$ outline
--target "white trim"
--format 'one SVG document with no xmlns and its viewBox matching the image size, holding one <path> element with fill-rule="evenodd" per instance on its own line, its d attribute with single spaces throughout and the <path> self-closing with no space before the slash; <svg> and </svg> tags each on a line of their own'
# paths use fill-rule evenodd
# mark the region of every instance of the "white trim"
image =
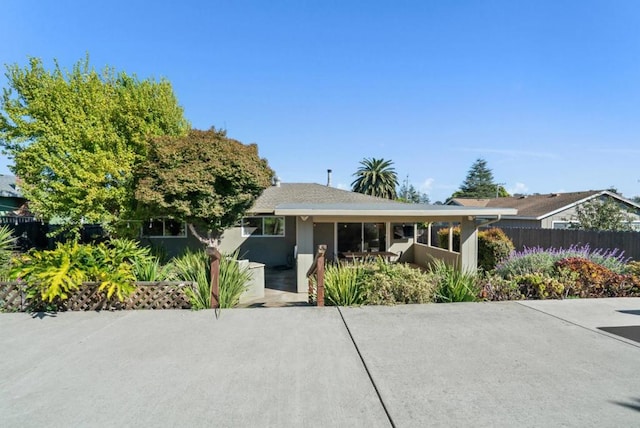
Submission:
<svg viewBox="0 0 640 428">
<path fill-rule="evenodd" d="M 542 220 L 548 217 L 569 209 L 581 204 L 602 196 L 608 196 L 621 202 L 630 205 L 634 207 L 638 210 L 640 210 L 640 205 L 619 195 L 609 191 L 605 190 L 593 194 L 587 197 L 545 214 L 535 219 L 538 220 Z"/>
<path fill-rule="evenodd" d="M 383 217 L 402 218 L 433 217 L 437 218 L 448 217 L 457 217 L 474 216 L 483 217 L 517 215 L 517 210 L 509 208 L 489 208 L 475 209 L 471 208 L 466 210 L 444 210 L 406 209 L 401 210 L 387 209 L 358 209 L 354 205 L 354 209 L 312 208 L 276 208 L 274 213 L 279 216 L 333 216 L 356 217 Z"/>
</svg>

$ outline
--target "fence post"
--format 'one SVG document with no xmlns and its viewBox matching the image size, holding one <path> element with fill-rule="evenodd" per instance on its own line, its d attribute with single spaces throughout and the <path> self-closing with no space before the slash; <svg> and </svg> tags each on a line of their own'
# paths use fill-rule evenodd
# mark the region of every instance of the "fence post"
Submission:
<svg viewBox="0 0 640 428">
<path fill-rule="evenodd" d="M 325 261 L 325 257 L 326 245 L 319 245 L 318 248 L 317 269 L 317 306 L 322 307 L 324 306 L 324 279 Z"/>
<path fill-rule="evenodd" d="M 221 255 L 218 250 L 214 247 L 207 247 L 207 253 L 211 259 L 210 272 L 211 288 L 210 305 L 211 309 L 215 309 L 219 308 L 220 304 L 219 297 L 219 279 L 220 261 Z"/>
</svg>

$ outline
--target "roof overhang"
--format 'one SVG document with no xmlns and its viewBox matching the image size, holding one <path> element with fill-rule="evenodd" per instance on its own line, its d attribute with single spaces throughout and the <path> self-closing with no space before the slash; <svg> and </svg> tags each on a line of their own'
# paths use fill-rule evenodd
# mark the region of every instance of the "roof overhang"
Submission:
<svg viewBox="0 0 640 428">
<path fill-rule="evenodd" d="M 310 204 L 298 203 L 296 204 L 281 204 L 275 207 L 274 215 L 287 216 L 306 216 L 329 221 L 330 219 L 347 218 L 355 220 L 359 218 L 372 218 L 405 221 L 425 222 L 446 221 L 459 221 L 464 218 L 477 219 L 488 219 L 517 214 L 517 210 L 510 208 L 491 208 L 417 204 L 395 203 L 373 204 Z"/>
</svg>

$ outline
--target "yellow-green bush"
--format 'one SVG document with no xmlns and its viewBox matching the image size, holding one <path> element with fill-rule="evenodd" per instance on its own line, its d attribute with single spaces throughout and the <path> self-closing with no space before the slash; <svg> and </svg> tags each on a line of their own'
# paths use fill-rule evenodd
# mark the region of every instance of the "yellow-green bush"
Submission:
<svg viewBox="0 0 640 428">
<path fill-rule="evenodd" d="M 492 270 L 502 260 L 508 257 L 515 248 L 509 237 L 500 228 L 490 228 L 478 231 L 478 267 L 486 271 Z M 438 243 L 441 248 L 448 248 L 449 232 L 449 228 L 443 228 L 438 231 Z M 453 227 L 453 250 L 460 252 L 460 227 Z"/>
</svg>

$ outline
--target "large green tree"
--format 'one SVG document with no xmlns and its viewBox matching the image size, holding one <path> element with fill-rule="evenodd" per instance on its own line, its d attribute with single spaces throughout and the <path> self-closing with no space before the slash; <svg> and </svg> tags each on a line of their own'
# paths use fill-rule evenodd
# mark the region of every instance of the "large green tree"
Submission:
<svg viewBox="0 0 640 428">
<path fill-rule="evenodd" d="M 256 144 L 245 145 L 226 136 L 226 132 L 213 129 L 208 131 L 192 130 L 184 137 L 167 136 L 154 138 L 146 160 L 135 175 L 137 183 L 135 193 L 139 206 L 139 212 L 151 215 L 171 217 L 188 223 L 189 228 L 200 241 L 211 247 L 218 247 L 222 232 L 227 228 L 236 224 L 254 201 L 270 183 L 274 174 L 267 161 L 259 157 Z"/>
<path fill-rule="evenodd" d="M 3 91 L 0 118 L 0 145 L 14 160 L 13 172 L 19 177 L 22 191 L 30 202 L 30 209 L 44 220 L 56 219 L 75 231 L 83 222 L 110 225 L 127 211 L 132 202 L 133 192 L 132 178 L 136 165 L 146 158 L 149 137 L 153 135 L 182 135 L 188 130 L 189 125 L 168 81 L 140 80 L 134 76 L 108 68 L 100 72 L 91 67 L 88 57 L 75 64 L 71 70 L 63 70 L 56 61 L 53 70 L 47 70 L 40 59 L 30 57 L 28 66 L 9 65 L 6 74 L 8 85 Z"/>
<path fill-rule="evenodd" d="M 478 158 L 471 167 L 466 177 L 459 190 L 453 193 L 452 198 L 487 198 L 504 197 L 509 196 L 505 189 L 494 181 L 492 170 L 488 168 L 486 160 Z"/>
<path fill-rule="evenodd" d="M 370 158 L 366 158 L 361 161 L 359 169 L 353 174 L 356 178 L 351 185 L 354 192 L 361 193 L 382 198 L 393 199 L 397 198 L 396 190 L 398 183 L 397 175 L 393 166 L 393 162 L 390 160 Z"/>
<path fill-rule="evenodd" d="M 604 197 L 588 201 L 576 207 L 574 220 L 578 223 L 574 223 L 574 228 L 584 230 L 607 231 L 627 231 L 632 230 L 631 222 L 632 218 L 621 203 L 610 197 Z"/>
</svg>

